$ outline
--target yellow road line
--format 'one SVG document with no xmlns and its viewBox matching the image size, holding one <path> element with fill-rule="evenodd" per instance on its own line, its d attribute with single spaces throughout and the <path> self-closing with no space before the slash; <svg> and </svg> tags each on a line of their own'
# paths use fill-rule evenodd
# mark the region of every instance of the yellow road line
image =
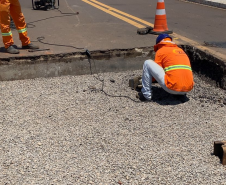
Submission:
<svg viewBox="0 0 226 185">
<path fill-rule="evenodd" d="M 140 22 L 149 26 L 154 27 L 154 25 L 153 24 L 139 18 L 132 15 L 126 13 L 114 8 L 99 2 L 95 0 L 89 0 L 91 1 L 102 6 L 107 8 L 112 11 L 119 13 L 122 15 L 126 16 Z"/>
<path fill-rule="evenodd" d="M 87 0 L 82 0 L 82 1 L 87 3 L 107 13 L 124 21 L 138 28 L 144 28 L 145 26 L 138 23 L 132 20 L 118 14 L 111 11 L 112 10 L 115 8 L 111 8 L 111 10 L 109 10 L 97 5 L 98 4 L 95 4 Z"/>
<path fill-rule="evenodd" d="M 105 12 L 122 20 L 138 28 L 143 28 L 147 26 L 143 26 L 145 25 L 149 25 L 148 26 L 154 27 L 154 24 L 148 22 L 136 17 L 121 11 L 109 6 L 99 2 L 95 0 L 81 0 Z M 214 55 L 218 54 L 217 55 L 222 58 L 226 58 L 226 55 L 219 53 L 214 50 L 201 45 L 201 44 L 197 42 L 185 37 L 175 33 L 172 34 L 172 35 L 177 38 L 179 38 L 183 41 L 188 43 L 193 46 L 199 49 L 208 51 Z M 132 20 L 130 20 L 133 19 L 144 24 L 144 25 L 142 25 Z M 126 18 L 127 17 L 129 17 L 130 19 Z M 114 13 L 115 12 L 117 12 L 117 13 Z M 182 1 L 184 0 L 180 0 Z M 120 15 L 118 14 L 122 14 Z M 121 16 L 123 15 L 125 16 Z M 103 8 L 104 7 L 106 8 Z"/>
</svg>

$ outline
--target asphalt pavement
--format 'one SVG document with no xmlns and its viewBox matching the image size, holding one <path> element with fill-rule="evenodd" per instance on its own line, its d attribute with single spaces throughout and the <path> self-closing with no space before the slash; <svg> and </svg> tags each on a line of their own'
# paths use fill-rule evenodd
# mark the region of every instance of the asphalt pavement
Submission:
<svg viewBox="0 0 226 185">
<path fill-rule="evenodd" d="M 24 13 L 28 29 L 28 35 L 33 43 L 38 44 L 43 51 L 30 52 L 21 50 L 21 53 L 17 57 L 66 53 L 81 51 L 88 48 L 90 51 L 99 50 L 120 49 L 153 46 L 155 43 L 156 35 L 149 34 L 145 35 L 137 35 L 137 27 L 130 24 L 104 12 L 80 0 L 74 1 L 66 0 L 60 2 L 59 9 L 46 11 L 42 10 L 32 10 L 32 1 L 21 0 L 22 11 Z M 206 7 L 196 4 L 173 0 L 169 2 L 165 2 L 166 5 L 167 19 L 169 29 L 174 31 L 173 37 L 175 42 L 179 44 L 186 44 L 198 47 L 203 50 L 208 51 L 214 55 L 225 59 L 225 51 L 226 45 L 224 33 L 226 26 L 224 22 L 226 11 L 222 10 L 217 10 L 210 7 Z M 137 5 L 136 1 L 132 1 L 127 4 L 116 1 L 104 1 L 105 4 L 146 21 L 154 24 L 156 5 L 156 1 L 148 2 L 142 1 Z M 12 31 L 15 44 L 19 49 L 21 46 L 15 26 L 12 23 Z M 3 43 L 0 41 L 0 50 L 1 54 L 0 58 L 7 58 L 15 56 L 5 53 Z"/>
</svg>

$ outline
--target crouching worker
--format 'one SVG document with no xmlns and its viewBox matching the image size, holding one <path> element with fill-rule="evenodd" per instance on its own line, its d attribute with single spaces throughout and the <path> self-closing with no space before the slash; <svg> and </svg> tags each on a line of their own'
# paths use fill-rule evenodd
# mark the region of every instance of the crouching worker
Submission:
<svg viewBox="0 0 226 185">
<path fill-rule="evenodd" d="M 155 61 L 151 60 L 146 60 L 143 66 L 142 85 L 141 92 L 137 94 L 137 98 L 143 101 L 152 99 L 152 80 L 156 80 L 165 91 L 171 94 L 178 95 L 186 95 L 186 93 L 192 90 L 194 85 L 193 76 L 189 58 L 184 51 L 180 48 L 173 42 L 171 37 L 167 34 L 162 34 L 157 37 L 156 41 L 156 45 L 154 47 L 155 53 L 156 51 Z"/>
<path fill-rule="evenodd" d="M 12 33 L 10 27 L 10 16 L 11 16 L 14 22 L 19 34 L 20 39 L 22 43 L 22 49 L 38 49 L 39 47 L 34 45 L 30 43 L 30 39 L 27 35 L 27 30 L 25 21 L 23 13 L 22 13 L 20 4 L 18 0 L 0 0 L 0 18 L 1 30 L 3 42 L 5 46 L 6 51 L 11 54 L 18 54 L 19 50 L 13 47 L 14 41 L 13 43 Z"/>
</svg>

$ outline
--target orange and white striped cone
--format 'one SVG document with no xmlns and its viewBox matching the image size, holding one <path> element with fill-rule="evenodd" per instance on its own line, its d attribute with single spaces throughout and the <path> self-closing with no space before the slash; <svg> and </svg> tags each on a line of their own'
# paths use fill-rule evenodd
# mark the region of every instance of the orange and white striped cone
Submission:
<svg viewBox="0 0 226 185">
<path fill-rule="evenodd" d="M 149 33 L 158 35 L 164 33 L 165 33 L 169 34 L 174 32 L 168 30 L 166 16 L 165 5 L 164 0 L 158 0 L 157 5 L 155 19 L 154 27 L 152 31 L 151 29 Z"/>
</svg>

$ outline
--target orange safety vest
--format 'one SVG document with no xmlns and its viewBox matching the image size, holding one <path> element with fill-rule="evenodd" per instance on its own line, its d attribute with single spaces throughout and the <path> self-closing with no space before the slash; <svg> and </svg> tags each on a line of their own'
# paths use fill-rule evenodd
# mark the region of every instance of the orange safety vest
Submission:
<svg viewBox="0 0 226 185">
<path fill-rule="evenodd" d="M 175 91 L 182 92 L 187 92 L 191 91 L 194 85 L 192 69 L 191 68 L 190 61 L 186 53 L 173 42 L 166 40 L 167 41 L 163 41 L 156 45 L 155 44 L 155 49 L 157 50 L 155 58 L 155 62 L 163 68 L 165 72 L 165 83 L 167 87 L 168 88 Z"/>
<path fill-rule="evenodd" d="M 20 4 L 18 0 L 0 0 L 0 18 L 1 30 L 4 46 L 5 44 L 5 48 L 7 48 L 12 45 L 13 45 L 14 41 L 13 43 L 12 33 L 10 27 L 10 16 L 11 16 L 14 22 L 19 34 L 20 39 L 22 43 L 22 46 L 28 45 L 30 42 L 30 40 L 28 36 L 27 35 L 27 30 L 25 21 L 23 13 L 22 13 Z"/>
</svg>

